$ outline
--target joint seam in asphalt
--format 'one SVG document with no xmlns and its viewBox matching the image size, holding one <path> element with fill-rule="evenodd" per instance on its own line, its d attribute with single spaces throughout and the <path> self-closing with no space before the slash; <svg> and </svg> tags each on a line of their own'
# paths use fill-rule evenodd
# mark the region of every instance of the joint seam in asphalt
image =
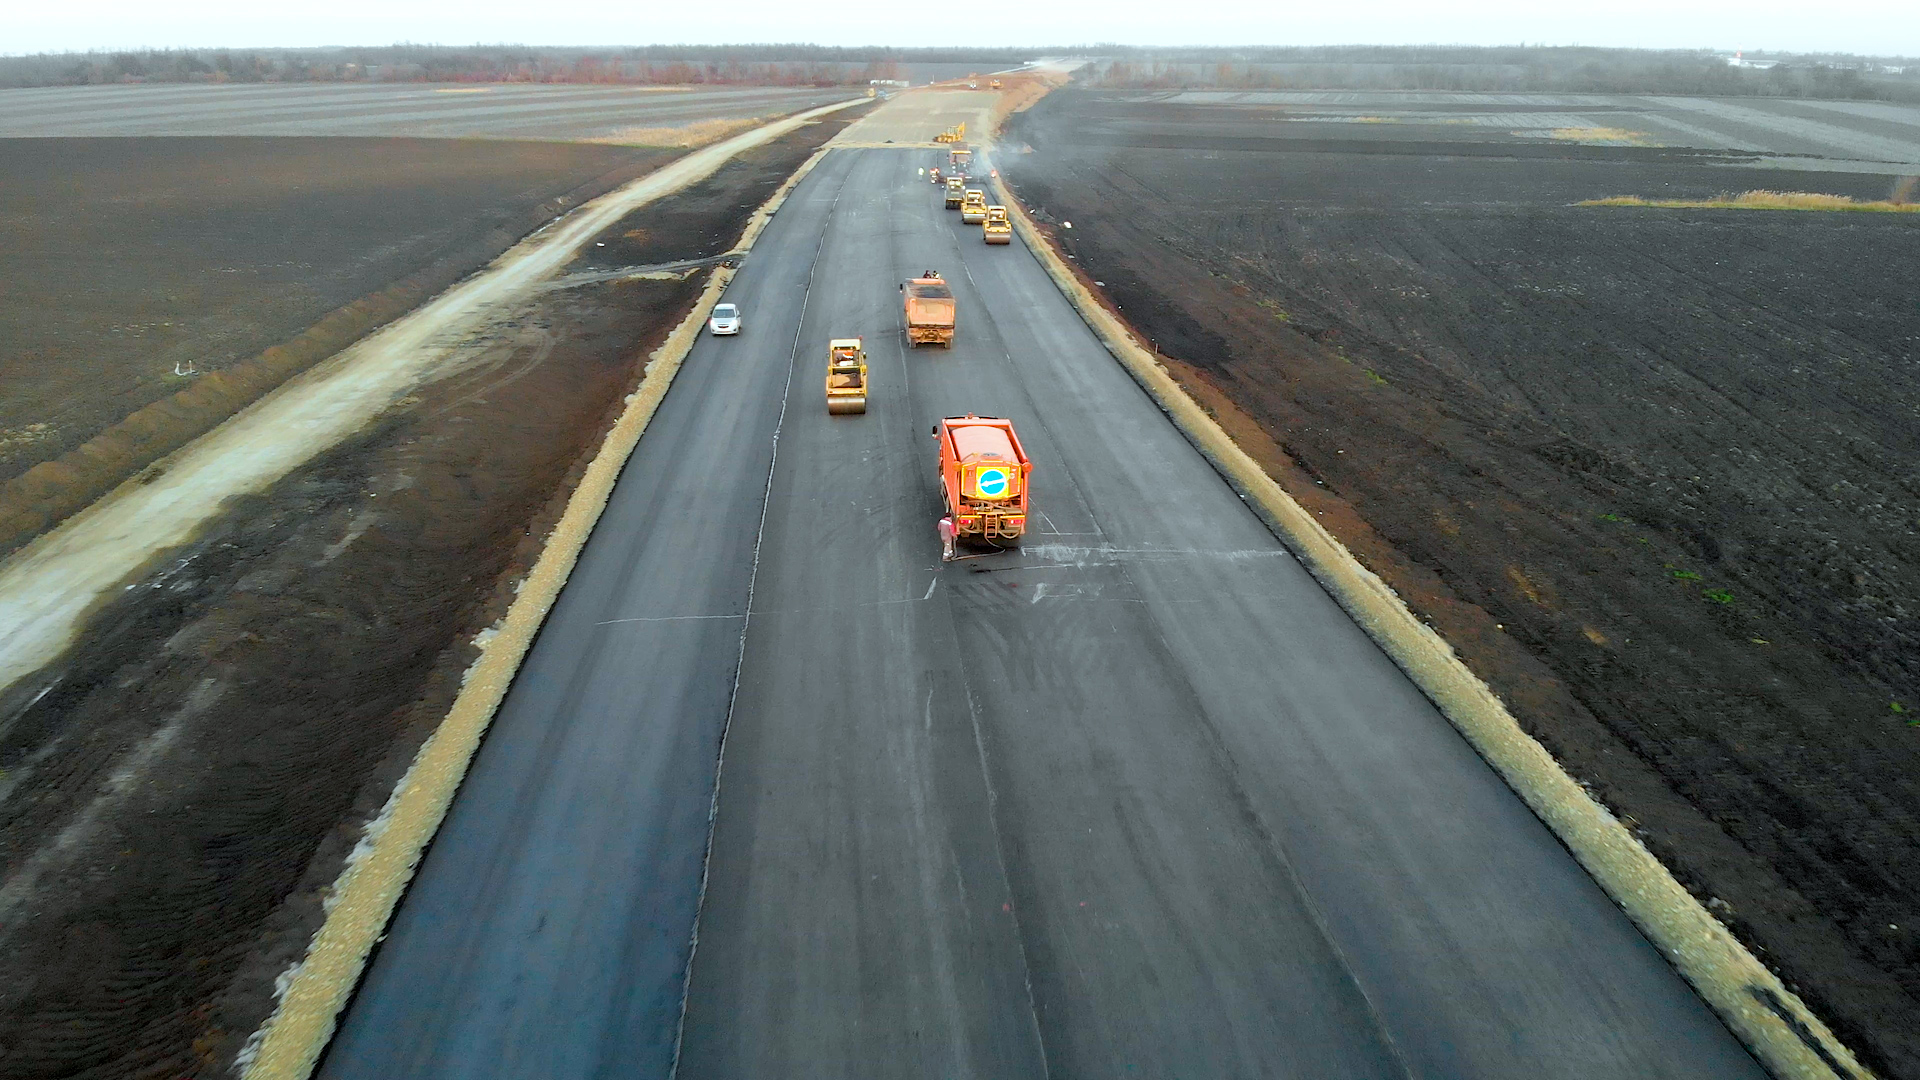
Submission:
<svg viewBox="0 0 1920 1080">
<path fill-rule="evenodd" d="M 681 982 L 680 1016 L 675 1031 L 673 1060 L 668 1075 L 670 1079 L 678 1075 L 693 968 L 698 951 L 701 914 L 704 910 L 711 869 L 712 851 L 723 778 L 727 738 L 732 726 L 745 659 L 767 515 L 778 466 L 779 442 L 793 388 L 793 375 L 798 366 L 800 343 L 819 258 L 850 173 L 843 175 L 823 221 L 816 243 L 814 259 L 810 262 L 789 359 L 786 383 L 772 437 L 772 447 L 747 585 L 745 610 L 741 618 L 738 652 L 726 716 L 721 728 L 708 820 L 708 831 L 688 955 Z"/>
</svg>

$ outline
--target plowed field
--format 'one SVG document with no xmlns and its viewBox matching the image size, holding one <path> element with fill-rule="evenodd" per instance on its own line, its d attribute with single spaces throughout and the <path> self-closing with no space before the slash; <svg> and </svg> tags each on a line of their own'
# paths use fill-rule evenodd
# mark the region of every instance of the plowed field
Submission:
<svg viewBox="0 0 1920 1080">
<path fill-rule="evenodd" d="M 500 617 L 653 348 L 699 294 L 703 276 L 632 278 L 616 271 L 713 257 L 731 248 L 752 209 L 851 117 L 836 116 L 742 154 L 709 179 L 626 216 L 547 290 L 497 321 L 479 354 L 266 492 L 235 501 L 206 531 L 95 616 L 82 644 L 37 680 L 38 695 L 0 716 L 0 1075 L 25 1078 L 227 1077 L 237 1051 L 273 1008 L 275 979 L 303 954 L 343 860 L 458 690 L 476 636 Z"/>
<path fill-rule="evenodd" d="M 678 155 L 677 151 L 577 144 L 402 139 L 189 138 L 0 140 L 0 247 L 7 251 L 7 285 L 0 298 L 0 556 L 284 381 L 467 275 L 555 216 Z"/>
<path fill-rule="evenodd" d="M 1579 207 L 1576 202 L 1625 193 L 1692 198 L 1765 187 L 1886 199 L 1910 165 L 1828 172 L 1804 155 L 1779 172 L 1750 152 L 1599 145 L 1376 115 L 1309 124 L 1283 106 L 1163 101 L 1061 91 L 1017 119 L 1000 167 L 1084 271 L 1273 473 L 1444 634 L 1566 766 L 1635 826 L 1674 870 L 1886 1075 L 1920 1077 L 1920 318 L 1911 269 L 1920 265 L 1920 215 Z M 1920 135 L 1917 112 L 1899 137 Z"/>
</svg>

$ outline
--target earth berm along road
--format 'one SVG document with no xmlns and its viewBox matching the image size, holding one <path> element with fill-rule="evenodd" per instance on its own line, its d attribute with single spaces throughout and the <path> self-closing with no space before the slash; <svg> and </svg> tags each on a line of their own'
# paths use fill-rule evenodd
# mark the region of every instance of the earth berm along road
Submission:
<svg viewBox="0 0 1920 1080">
<path fill-rule="evenodd" d="M 520 674 L 321 1068 L 324 1077 L 660 1077 L 872 1077 L 1758 1077 L 1759 1067 L 1538 821 L 1283 548 L 1103 349 L 1023 247 L 986 248 L 917 174 L 928 150 L 836 150 L 794 191 L 728 290 L 747 320 L 739 339 L 702 338 L 655 418 Z M 1022 550 L 940 564 L 932 421 L 966 411 L 1011 417 L 1034 461 L 1035 530 Z M 960 301 L 954 349 L 904 349 L 897 284 L 930 267 L 944 272 Z M 866 416 L 828 417 L 821 391 L 826 340 L 865 335 L 873 384 Z"/>
</svg>

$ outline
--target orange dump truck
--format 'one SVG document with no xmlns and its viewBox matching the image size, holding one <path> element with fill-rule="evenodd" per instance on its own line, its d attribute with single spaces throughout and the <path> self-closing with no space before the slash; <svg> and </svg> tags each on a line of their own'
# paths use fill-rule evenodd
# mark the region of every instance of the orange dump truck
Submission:
<svg viewBox="0 0 1920 1080">
<path fill-rule="evenodd" d="M 940 473 L 947 509 L 959 538 L 975 537 L 1004 545 L 1017 544 L 1024 534 L 1029 504 L 1029 481 L 1033 469 L 1008 419 L 968 416 L 942 418 L 932 432 L 939 445 Z"/>
<path fill-rule="evenodd" d="M 944 280 L 930 270 L 925 276 L 908 281 L 901 286 L 904 297 L 904 316 L 910 348 L 925 343 L 935 343 L 951 348 L 955 329 L 956 303 L 951 290 Z"/>
</svg>

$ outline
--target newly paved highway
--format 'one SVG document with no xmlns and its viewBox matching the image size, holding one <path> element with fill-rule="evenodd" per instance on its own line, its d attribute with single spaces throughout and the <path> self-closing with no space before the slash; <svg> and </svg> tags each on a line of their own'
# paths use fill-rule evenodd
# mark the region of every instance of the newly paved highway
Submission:
<svg viewBox="0 0 1920 1080">
<path fill-rule="evenodd" d="M 1297 564 L 1103 350 L 1022 247 L 985 248 L 915 173 L 928 151 L 848 150 L 829 155 L 778 214 L 729 292 L 749 320 L 741 339 L 702 339 L 648 432 L 497 720 L 321 1070 L 326 1077 L 662 1077 L 808 1077 L 1755 1077 L 1760 1069 L 1529 812 Z M 1033 459 L 1037 530 L 1023 551 L 939 563 L 932 419 L 967 411 L 1012 417 Z M 929 267 L 945 272 L 961 302 L 952 352 L 902 347 L 896 284 Z M 826 339 L 864 334 L 875 384 L 865 417 L 828 417 L 821 393 Z"/>
</svg>

